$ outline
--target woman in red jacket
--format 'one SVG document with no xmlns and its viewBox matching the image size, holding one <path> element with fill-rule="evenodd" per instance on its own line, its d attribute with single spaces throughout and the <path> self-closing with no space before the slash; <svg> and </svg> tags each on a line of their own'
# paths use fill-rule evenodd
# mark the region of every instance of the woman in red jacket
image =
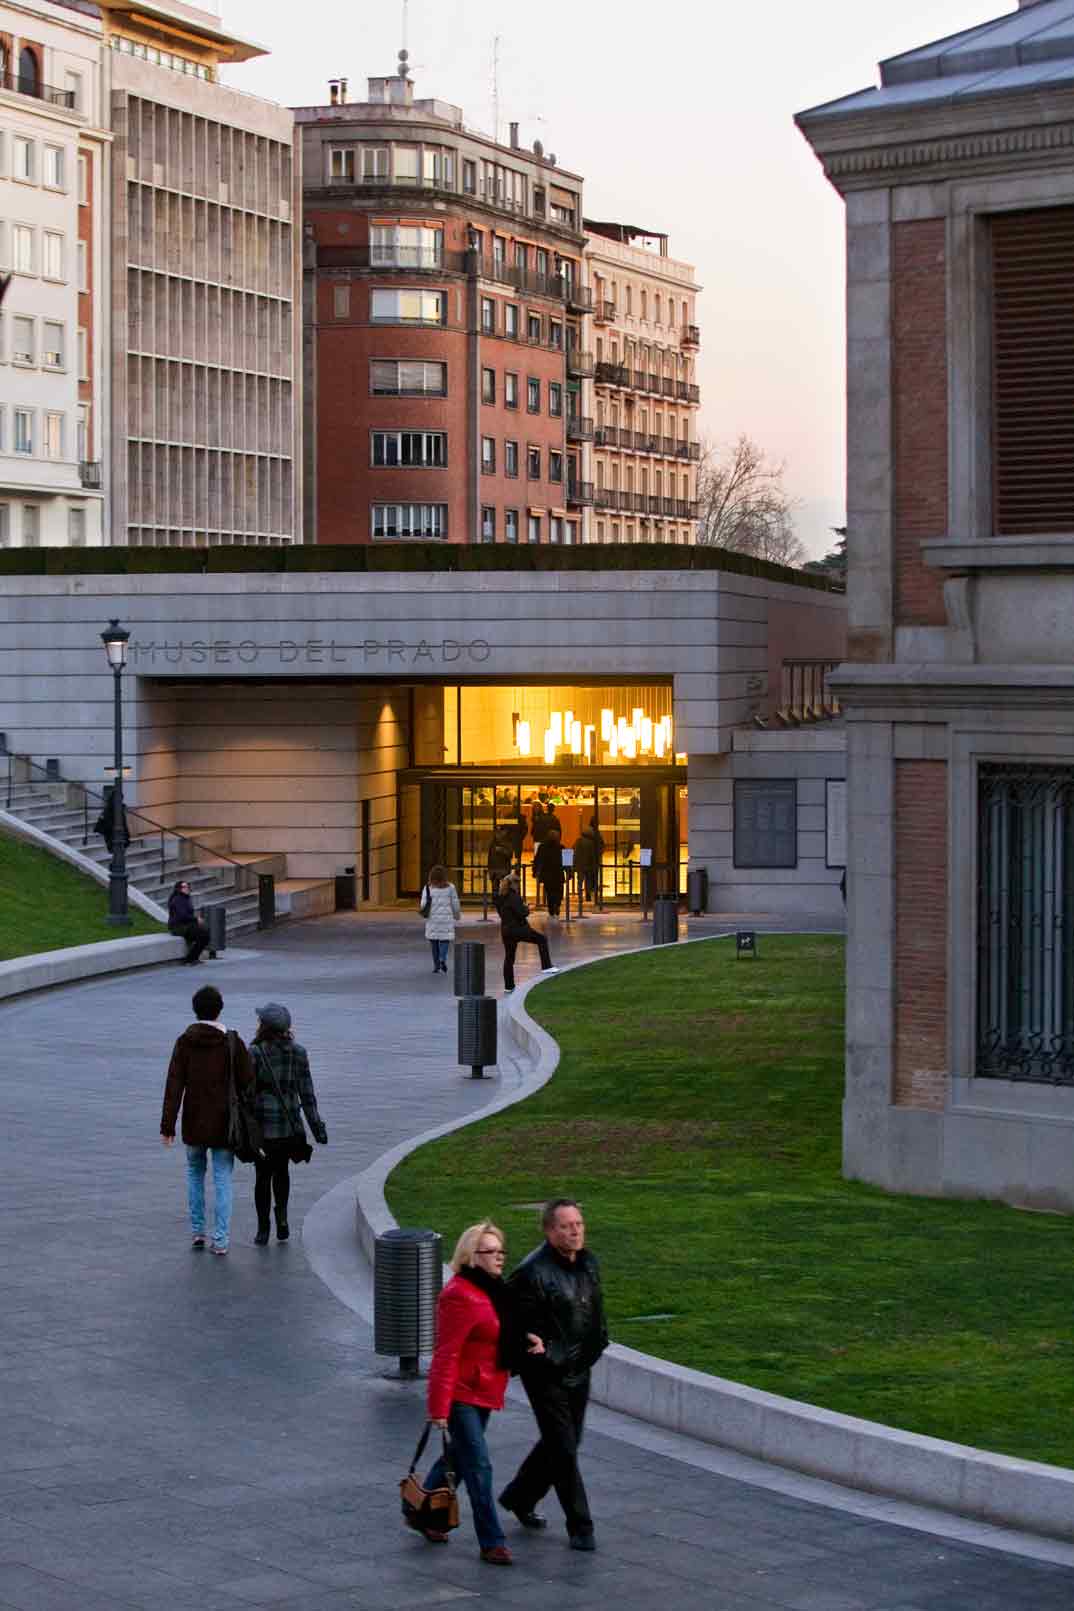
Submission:
<svg viewBox="0 0 1074 1611">
<path fill-rule="evenodd" d="M 437 1311 L 436 1343 L 428 1380 L 428 1416 L 433 1425 L 447 1432 L 456 1469 L 468 1491 L 482 1561 L 507 1566 L 513 1563 L 497 1513 L 485 1431 L 490 1413 L 503 1407 L 509 1372 L 506 1364 L 511 1350 L 506 1288 L 502 1275 L 505 1252 L 503 1234 L 486 1220 L 465 1230 L 459 1239 L 451 1263 L 455 1274 L 440 1294 Z M 438 1459 L 424 1481 L 428 1489 L 443 1485 L 443 1461 Z M 422 1530 L 429 1543 L 447 1543 L 447 1533 Z M 530 1334 L 528 1352 L 543 1353 L 543 1341 Z"/>
</svg>

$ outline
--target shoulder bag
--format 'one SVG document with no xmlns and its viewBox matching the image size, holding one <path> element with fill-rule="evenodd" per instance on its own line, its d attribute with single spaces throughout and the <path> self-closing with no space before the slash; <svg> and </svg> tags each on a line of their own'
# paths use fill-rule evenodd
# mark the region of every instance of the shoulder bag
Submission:
<svg viewBox="0 0 1074 1611">
<path fill-rule="evenodd" d="M 235 1073 L 235 1032 L 229 1030 L 227 1034 L 228 1056 L 228 1090 L 229 1112 L 228 1147 L 239 1162 L 252 1163 L 265 1155 L 262 1131 L 251 1105 L 238 1091 Z"/>
<path fill-rule="evenodd" d="M 427 919 L 430 915 L 432 903 L 431 896 L 431 892 L 428 885 L 424 889 L 419 911 L 422 917 Z"/>
<path fill-rule="evenodd" d="M 419 1531 L 447 1532 L 459 1527 L 459 1509 L 456 1488 L 457 1479 L 452 1454 L 446 1434 L 442 1433 L 444 1485 L 433 1489 L 426 1489 L 417 1475 L 416 1468 L 425 1450 L 432 1428 L 432 1422 L 427 1422 L 419 1440 L 407 1474 L 399 1483 L 402 1511 L 404 1518 L 408 1525 Z"/>
<path fill-rule="evenodd" d="M 313 1149 L 308 1140 L 300 1112 L 292 1109 L 285 1099 L 269 1058 L 264 1055 L 263 1064 L 277 1099 L 282 1109 L 288 1116 L 292 1125 L 292 1132 L 288 1139 L 288 1158 L 294 1163 L 309 1162 L 313 1153 Z M 292 1055 L 288 1047 L 288 1056 Z"/>
</svg>

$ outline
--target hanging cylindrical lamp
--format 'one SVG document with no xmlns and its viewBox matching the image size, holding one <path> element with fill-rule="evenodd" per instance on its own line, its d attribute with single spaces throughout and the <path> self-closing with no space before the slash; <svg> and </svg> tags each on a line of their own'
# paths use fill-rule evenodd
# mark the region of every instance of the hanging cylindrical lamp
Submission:
<svg viewBox="0 0 1074 1611">
<path fill-rule="evenodd" d="M 546 765 L 553 765 L 555 761 L 557 745 L 552 727 L 551 726 L 546 729 L 544 736 L 544 760 Z"/>
<path fill-rule="evenodd" d="M 602 708 L 600 715 L 600 730 L 602 742 L 607 743 L 611 739 L 615 725 L 614 712 L 609 708 Z"/>
<path fill-rule="evenodd" d="M 531 739 L 531 727 L 529 721 L 519 720 L 516 730 L 516 747 L 520 756 L 528 757 L 530 753 Z"/>
<path fill-rule="evenodd" d="M 644 717 L 644 711 L 642 707 L 634 707 L 632 710 L 631 723 L 636 739 L 640 739 L 642 724 Z"/>
<path fill-rule="evenodd" d="M 592 761 L 596 729 L 593 724 L 586 724 L 584 728 L 583 742 L 584 754 L 587 761 Z"/>
<path fill-rule="evenodd" d="M 654 734 L 654 746 L 655 754 L 658 759 L 662 759 L 666 756 L 667 748 L 666 729 L 661 721 L 656 727 Z"/>
<path fill-rule="evenodd" d="M 563 743 L 563 717 L 561 712 L 555 710 L 550 713 L 549 722 L 549 731 L 552 735 L 556 747 Z"/>
<path fill-rule="evenodd" d="M 619 716 L 617 723 L 617 743 L 620 750 L 625 752 L 627 733 L 631 731 L 629 724 L 625 716 Z"/>
<path fill-rule="evenodd" d="M 580 721 L 575 719 L 571 722 L 570 745 L 572 755 L 577 756 L 581 756 L 582 752 L 582 725 Z"/>
<path fill-rule="evenodd" d="M 623 746 L 623 751 L 625 758 L 632 760 L 636 758 L 637 746 L 634 730 L 632 726 L 628 726 L 626 730 L 626 734 Z"/>
<path fill-rule="evenodd" d="M 607 743 L 607 752 L 610 760 L 615 760 L 618 756 L 618 749 L 617 730 L 613 725 Z"/>
<path fill-rule="evenodd" d="M 640 746 L 642 754 L 648 754 L 652 753 L 654 725 L 650 717 L 644 716 L 641 723 Z"/>
</svg>

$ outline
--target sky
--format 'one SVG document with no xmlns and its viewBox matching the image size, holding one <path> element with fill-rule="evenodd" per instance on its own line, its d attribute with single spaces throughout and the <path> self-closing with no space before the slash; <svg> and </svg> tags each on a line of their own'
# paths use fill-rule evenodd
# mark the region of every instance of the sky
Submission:
<svg viewBox="0 0 1074 1611">
<path fill-rule="evenodd" d="M 589 217 L 625 221 L 668 234 L 670 254 L 694 264 L 699 284 L 701 433 L 721 448 L 745 431 L 784 470 L 800 536 L 811 555 L 826 552 L 845 513 L 844 298 L 843 205 L 793 121 L 795 112 L 877 83 L 877 61 L 1018 9 L 1013 0 L 755 0 L 619 0 L 617 4 L 576 0 L 380 0 L 379 5 L 342 5 L 336 0 L 218 0 L 226 26 L 269 47 L 270 56 L 227 71 L 235 86 L 290 106 L 326 103 L 328 78 L 347 76 L 352 99 L 365 99 L 365 78 L 394 72 L 407 9 L 407 40 L 416 95 L 461 105 L 468 127 L 493 132 L 493 59 L 497 39 L 500 137 L 516 119 L 525 145 L 538 138 L 561 165 L 585 177 L 584 208 Z"/>
</svg>

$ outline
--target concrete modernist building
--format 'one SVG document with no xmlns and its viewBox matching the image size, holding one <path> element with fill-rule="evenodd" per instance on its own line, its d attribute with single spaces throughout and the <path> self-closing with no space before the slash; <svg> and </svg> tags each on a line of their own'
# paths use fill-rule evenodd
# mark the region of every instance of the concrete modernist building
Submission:
<svg viewBox="0 0 1074 1611">
<path fill-rule="evenodd" d="M 27 0 L 17 6 L 0 3 L 0 274 L 12 275 L 0 312 L 0 547 L 100 543 L 104 527 L 100 452 L 104 372 L 101 264 L 106 243 L 100 198 L 108 151 L 107 115 L 100 96 L 100 29 L 97 21 L 74 8 L 45 0 Z"/>
<path fill-rule="evenodd" d="M 592 312 L 586 316 L 587 342 L 595 357 L 594 437 L 591 468 L 594 491 L 593 539 L 600 542 L 667 541 L 685 543 L 696 540 L 699 392 L 694 369 L 701 336 L 695 319 L 697 287 L 692 266 L 668 257 L 668 236 L 632 226 L 586 220 L 586 268 L 592 292 Z"/>
<path fill-rule="evenodd" d="M 1074 0 L 1024 0 L 1017 12 L 882 64 L 880 86 L 804 113 L 798 121 L 846 201 L 848 276 L 848 549 L 849 661 L 834 680 L 847 714 L 850 841 L 849 978 L 845 1161 L 848 1174 L 899 1190 L 987 1196 L 1046 1207 L 1074 1208 L 1074 315 Z"/>
<path fill-rule="evenodd" d="M 590 302 L 582 276 L 581 180 L 535 148 L 521 149 L 515 124 L 507 147 L 464 128 L 461 109 L 437 100 L 415 100 L 404 51 L 397 76 L 370 79 L 366 102 L 348 101 L 346 80 L 333 81 L 330 104 L 295 109 L 303 140 L 306 300 L 306 525 L 322 544 L 407 538 L 455 542 L 579 542 L 587 502 L 580 462 L 581 385 L 593 362 L 583 349 L 582 316 Z"/>
<path fill-rule="evenodd" d="M 0 592 L 0 727 L 9 751 L 58 762 L 63 778 L 97 782 L 112 758 L 112 686 L 98 634 L 113 615 L 133 632 L 124 706 L 133 802 L 164 825 L 201 836 L 225 832 L 232 853 L 286 853 L 289 878 L 325 879 L 354 866 L 363 901 L 416 897 L 429 865 L 443 861 L 470 900 L 483 892 L 491 832 L 504 826 L 529 868 L 533 803 L 542 791 L 554 800 L 569 848 L 594 815 L 604 838 L 603 887 L 606 901 L 638 901 L 644 850 L 652 858 L 652 890 L 684 886 L 688 867 L 708 869 L 712 910 L 840 912 L 840 857 L 826 854 L 840 823 L 842 757 L 834 728 L 775 735 L 754 727 L 785 702 L 784 679 L 819 690 L 818 662 L 836 662 L 844 652 L 844 600 L 790 571 L 758 568 L 711 550 L 649 546 L 632 550 L 636 569 L 622 569 L 622 548 L 497 552 L 430 545 L 394 551 L 351 546 L 263 555 L 247 570 L 242 553 L 142 556 L 106 555 L 90 575 L 50 574 L 50 556 L 6 555 Z"/>
<path fill-rule="evenodd" d="M 263 54 L 263 48 L 226 31 L 215 14 L 170 0 L 101 0 L 105 86 L 114 138 L 111 186 L 111 541 L 136 546 L 228 544 L 281 545 L 301 541 L 298 179 L 291 112 L 220 83 L 218 68 Z"/>
</svg>

